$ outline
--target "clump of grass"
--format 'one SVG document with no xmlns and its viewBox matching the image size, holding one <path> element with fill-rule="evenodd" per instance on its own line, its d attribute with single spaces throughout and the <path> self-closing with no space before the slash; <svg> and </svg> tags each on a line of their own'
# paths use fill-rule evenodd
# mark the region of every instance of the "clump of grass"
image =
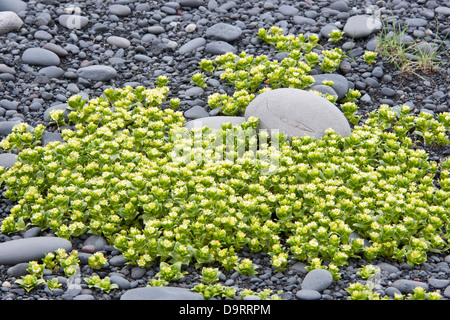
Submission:
<svg viewBox="0 0 450 320">
<path fill-rule="evenodd" d="M 380 33 L 377 37 L 377 45 L 376 52 L 385 59 L 385 61 L 394 65 L 400 72 L 403 76 L 415 75 L 421 77 L 420 72 L 424 75 L 429 75 L 440 70 L 442 65 L 446 63 L 444 59 L 442 59 L 440 49 L 441 45 L 436 45 L 437 38 L 430 44 L 423 40 L 419 39 L 411 41 L 407 41 L 407 30 L 409 26 L 407 24 L 400 26 L 393 18 L 392 23 L 383 23 L 383 27 Z"/>
</svg>

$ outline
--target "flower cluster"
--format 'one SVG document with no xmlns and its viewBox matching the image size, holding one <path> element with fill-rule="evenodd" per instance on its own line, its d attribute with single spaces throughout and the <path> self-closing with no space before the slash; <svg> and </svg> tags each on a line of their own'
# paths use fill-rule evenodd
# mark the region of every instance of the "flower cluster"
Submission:
<svg viewBox="0 0 450 320">
<path fill-rule="evenodd" d="M 301 34 L 297 36 L 289 35 L 283 35 L 283 30 L 277 27 L 273 27 L 268 30 L 259 29 L 258 37 L 269 44 L 275 46 L 278 50 L 288 52 L 288 56 L 281 61 L 271 60 L 265 55 L 254 56 L 242 51 L 239 55 L 230 52 L 216 56 L 213 60 L 202 59 L 198 66 L 203 71 L 214 74 L 220 72 L 220 79 L 236 89 L 232 95 L 215 92 L 208 96 L 208 104 L 212 109 L 220 108 L 223 115 L 233 115 L 244 114 L 247 106 L 255 98 L 256 94 L 260 94 L 266 91 L 279 88 L 287 88 L 308 89 L 316 82 L 310 74 L 313 67 L 318 65 L 323 72 L 330 73 L 336 71 L 345 55 L 340 48 L 335 48 L 321 51 L 320 55 L 312 50 L 319 46 L 319 38 L 314 34 L 307 37 Z M 344 114 L 354 124 L 358 123 L 359 117 L 355 116 L 357 107 L 354 101 L 342 100 L 348 103 L 342 107 Z M 198 72 L 192 76 L 193 83 L 206 89 L 206 83 L 202 73 Z M 337 96 L 313 91 L 337 105 Z M 331 36 L 338 41 L 343 36 L 341 32 L 333 32 Z M 333 82 L 327 82 L 329 86 Z"/>
</svg>

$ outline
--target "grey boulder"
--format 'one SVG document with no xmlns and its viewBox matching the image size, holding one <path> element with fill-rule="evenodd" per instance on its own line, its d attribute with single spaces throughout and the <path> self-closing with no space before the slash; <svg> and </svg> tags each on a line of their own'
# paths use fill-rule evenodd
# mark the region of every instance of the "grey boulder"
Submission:
<svg viewBox="0 0 450 320">
<path fill-rule="evenodd" d="M 99 65 L 95 65 L 91 66 L 83 67 L 79 69 L 78 69 L 77 73 L 79 77 L 85 78 L 90 80 L 101 81 L 108 81 L 116 77 L 117 75 L 117 71 L 113 68 L 109 66 Z"/>
<path fill-rule="evenodd" d="M 282 88 L 265 92 L 257 96 L 247 107 L 244 115 L 246 120 L 253 116 L 259 118 L 258 131 L 264 130 L 269 131 L 277 130 L 288 137 L 308 135 L 319 140 L 324 136 L 327 129 L 332 129 L 338 134 L 345 137 L 351 134 L 351 130 L 348 122 L 344 115 L 336 106 L 326 99 L 314 93 L 299 89 L 287 88 Z"/>
</svg>

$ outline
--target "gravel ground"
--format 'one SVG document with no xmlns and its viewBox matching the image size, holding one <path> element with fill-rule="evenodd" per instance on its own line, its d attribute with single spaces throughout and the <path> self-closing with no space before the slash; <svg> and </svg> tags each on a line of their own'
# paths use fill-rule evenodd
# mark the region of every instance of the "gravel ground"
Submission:
<svg viewBox="0 0 450 320">
<path fill-rule="evenodd" d="M 428 43 L 438 43 L 443 61 L 450 61 L 450 4 L 448 0 L 390 1 L 361 0 L 327 1 L 296 1 L 282 0 L 260 1 L 197 0 L 163 1 L 107 1 L 93 0 L 70 2 L 53 0 L 23 1 L 6 0 L 0 2 L 0 11 L 15 11 L 24 24 L 0 36 L 0 134 L 7 135 L 12 123 L 25 122 L 34 126 L 45 121 L 45 110 L 65 103 L 69 97 L 78 93 L 91 98 L 100 96 L 105 88 L 140 85 L 151 87 L 158 75 L 166 75 L 170 78 L 171 96 L 181 98 L 180 111 L 186 111 L 198 105 L 209 114 L 206 98 L 210 92 L 226 92 L 230 89 L 213 80 L 205 91 L 191 90 L 195 87 L 190 83 L 192 74 L 198 71 L 198 64 L 201 59 L 214 57 L 214 48 L 207 45 L 218 40 L 208 35 L 207 29 L 220 22 L 237 26 L 242 33 L 237 40 L 226 39 L 220 43 L 220 50 L 245 51 L 249 54 L 265 54 L 272 58 L 278 56 L 274 49 L 256 38 L 258 29 L 279 26 L 291 34 L 324 32 L 331 24 L 342 30 L 350 17 L 365 14 L 381 14 L 382 19 L 394 19 L 400 23 L 408 23 L 407 35 L 413 39 L 424 37 Z M 378 59 L 376 64 L 369 66 L 361 59 L 364 51 L 373 48 L 375 33 L 352 41 L 347 36 L 342 45 L 349 57 L 337 72 L 347 78 L 351 87 L 357 88 L 363 94 L 359 105 L 361 114 L 366 114 L 382 104 L 393 106 L 408 103 L 416 112 L 423 110 L 433 113 L 450 112 L 450 69 L 447 64 L 440 70 L 429 75 L 422 74 L 405 76 L 392 66 Z M 128 290 L 146 286 L 159 269 L 143 269 L 123 264 L 118 250 L 86 235 L 72 240 L 73 249 L 88 252 L 86 245 L 95 240 L 97 251 L 102 251 L 111 263 L 96 274 L 119 278 L 121 289 L 112 291 L 108 294 L 83 285 L 77 293 L 69 293 L 66 285 L 55 291 L 42 288 L 27 292 L 14 282 L 20 275 L 11 276 L 11 265 L 0 265 L 0 300 L 57 300 L 88 299 L 117 300 Z M 450 256 L 446 253 L 430 255 L 428 261 L 420 266 L 412 267 L 406 264 L 380 259 L 370 262 L 383 270 L 375 289 L 382 295 L 393 296 L 394 292 L 402 292 L 410 281 L 420 282 L 430 291 L 440 292 L 444 300 L 450 300 Z M 268 256 L 244 251 L 240 255 L 252 258 L 260 267 L 258 276 L 250 277 L 240 276 L 235 272 L 224 273 L 220 280 L 222 284 L 259 291 L 263 289 L 282 290 L 281 299 L 286 300 L 307 299 L 301 292 L 306 275 L 304 264 L 293 261 L 284 272 L 274 272 Z M 321 289 L 315 299 L 328 300 L 348 300 L 348 295 L 345 290 L 349 284 L 359 280 L 357 270 L 368 261 L 353 260 L 342 269 L 342 278 Z M 200 275 L 198 270 L 188 267 L 186 276 L 170 286 L 190 288 L 199 283 Z M 47 234 L 34 228 L 26 232 L 12 235 L 0 235 L 0 242 Z M 449 156 L 449 146 L 430 150 L 430 159 L 435 160 Z M 79 29 L 71 29 L 68 20 L 60 17 L 72 13 L 82 16 Z M 0 197 L 0 220 L 7 216 L 12 203 Z M 80 68 L 94 65 L 101 66 L 95 73 L 81 77 Z M 85 264 L 81 266 L 81 279 L 92 275 L 94 271 Z M 46 48 L 56 54 L 27 51 L 34 48 Z M 59 274 L 61 283 L 68 280 Z"/>
</svg>

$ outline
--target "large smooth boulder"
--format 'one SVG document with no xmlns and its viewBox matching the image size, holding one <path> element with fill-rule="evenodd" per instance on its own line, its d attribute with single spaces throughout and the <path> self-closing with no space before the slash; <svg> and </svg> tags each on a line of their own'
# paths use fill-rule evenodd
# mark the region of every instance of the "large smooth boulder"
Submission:
<svg viewBox="0 0 450 320">
<path fill-rule="evenodd" d="M 258 131 L 265 130 L 269 132 L 273 130 L 279 130 L 280 133 L 284 133 L 288 137 L 309 135 L 314 138 L 319 139 L 323 137 L 327 129 L 332 129 L 338 134 L 344 137 L 351 135 L 351 130 L 348 121 L 340 110 L 331 102 L 315 93 L 299 89 L 287 88 L 282 88 L 265 92 L 257 96 L 247 107 L 244 115 L 246 120 L 252 116 L 259 118 L 259 122 Z"/>
</svg>

